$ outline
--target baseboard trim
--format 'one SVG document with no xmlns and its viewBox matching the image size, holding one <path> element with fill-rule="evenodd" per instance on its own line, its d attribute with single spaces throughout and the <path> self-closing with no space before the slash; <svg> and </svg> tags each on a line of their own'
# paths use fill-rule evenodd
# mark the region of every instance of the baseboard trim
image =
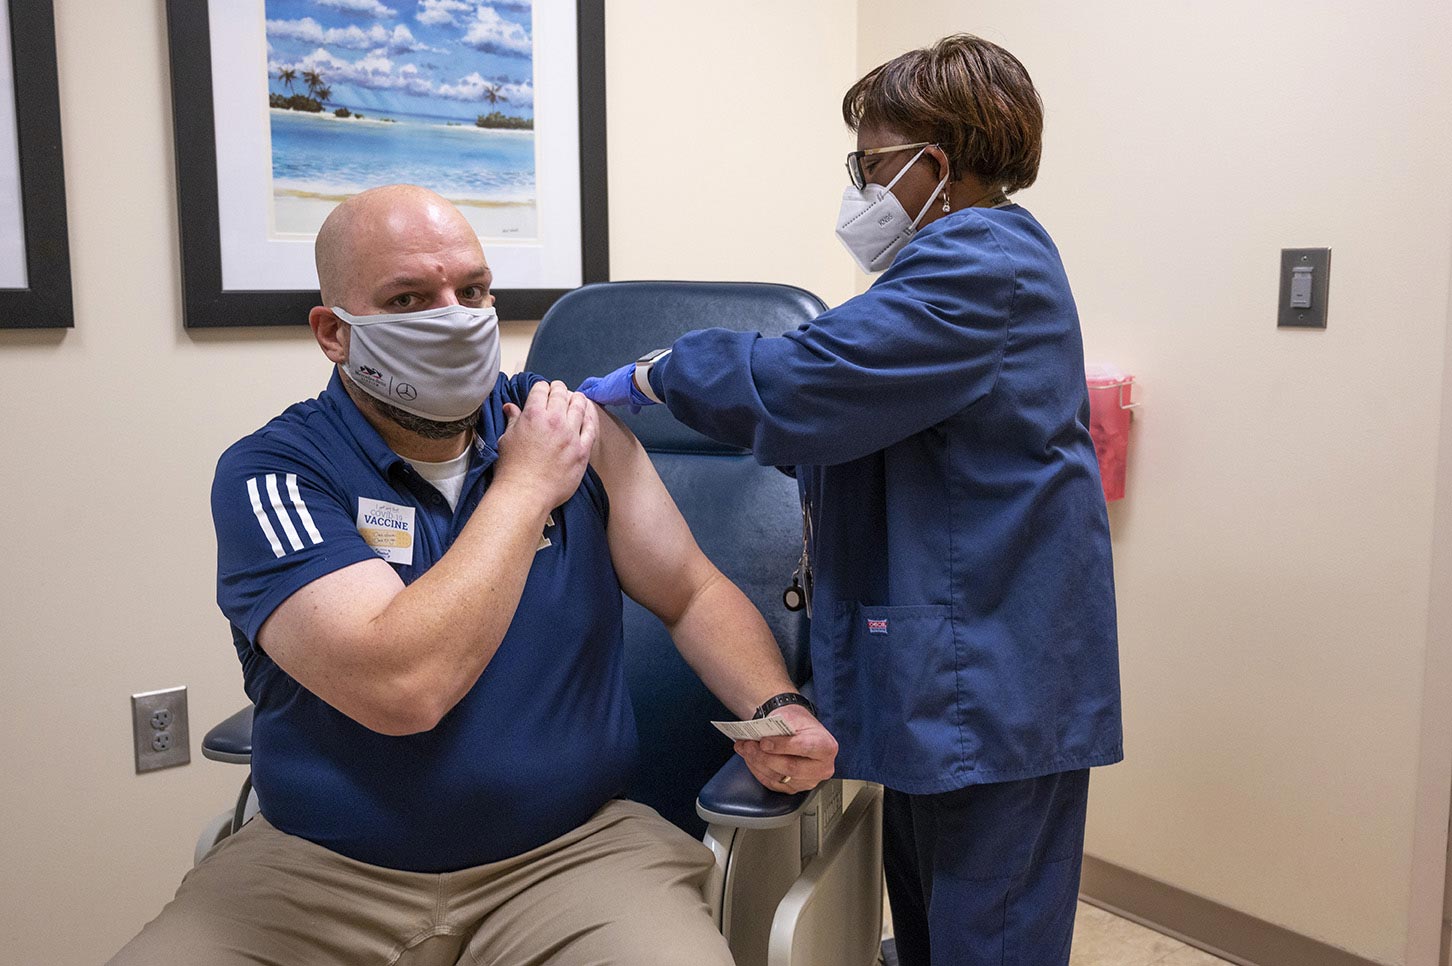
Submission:
<svg viewBox="0 0 1452 966">
<path fill-rule="evenodd" d="M 1242 966 L 1384 966 L 1373 961 L 1105 861 L 1085 855 L 1081 880 L 1081 896 L 1085 901 Z"/>
</svg>

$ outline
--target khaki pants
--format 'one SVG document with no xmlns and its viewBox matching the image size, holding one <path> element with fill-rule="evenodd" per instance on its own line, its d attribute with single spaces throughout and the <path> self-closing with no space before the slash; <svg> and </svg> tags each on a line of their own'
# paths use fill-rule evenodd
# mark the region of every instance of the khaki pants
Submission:
<svg viewBox="0 0 1452 966">
<path fill-rule="evenodd" d="M 402 872 L 367 865 L 275 829 L 260 816 L 214 848 L 183 880 L 174 900 L 111 961 L 113 966 L 274 964 L 278 966 L 362 966 L 366 964 L 496 966 L 731 966 L 732 958 L 702 898 L 702 885 L 714 862 L 710 850 L 638 803 L 612 800 L 583 826 L 548 844 L 508 860 L 444 874 Z"/>
</svg>

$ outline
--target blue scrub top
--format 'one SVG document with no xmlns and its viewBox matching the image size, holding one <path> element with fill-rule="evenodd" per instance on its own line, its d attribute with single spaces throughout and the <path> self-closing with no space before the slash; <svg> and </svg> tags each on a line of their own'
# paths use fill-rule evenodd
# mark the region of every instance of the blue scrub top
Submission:
<svg viewBox="0 0 1452 966">
<path fill-rule="evenodd" d="M 572 498 L 554 511 L 530 559 L 518 562 L 530 571 L 518 607 L 502 643 L 472 689 L 428 732 L 400 737 L 377 734 L 334 709 L 286 674 L 256 642 L 259 627 L 284 599 L 322 575 L 380 555 L 359 532 L 376 529 L 380 517 L 413 516 L 413 524 L 410 563 L 389 562 L 405 583 L 411 583 L 445 553 L 475 510 L 492 478 L 505 401 L 522 405 L 537 376 L 500 377 L 483 406 L 470 466 L 456 509 L 386 444 L 348 396 L 337 373 L 319 398 L 299 403 L 229 449 L 219 461 L 211 498 L 218 541 L 218 601 L 229 621 L 248 694 L 255 704 L 252 769 L 262 811 L 274 826 L 362 862 L 409 872 L 447 872 L 515 856 L 569 832 L 626 789 L 637 755 L 637 735 L 624 673 L 621 593 L 606 540 L 607 499 L 598 477 L 589 470 Z"/>
<path fill-rule="evenodd" d="M 651 381 L 678 420 L 717 440 L 750 448 L 761 463 L 794 467 L 813 522 L 815 587 L 811 641 L 815 688 L 824 723 L 839 739 L 838 773 L 919 795 L 1106 764 L 1123 758 L 1116 623 L 1108 521 L 1089 426 L 1089 408 L 1077 312 L 1057 248 L 1029 211 L 1013 206 L 955 211 L 920 230 L 869 290 L 781 338 L 714 328 L 686 334 L 655 367 Z"/>
</svg>

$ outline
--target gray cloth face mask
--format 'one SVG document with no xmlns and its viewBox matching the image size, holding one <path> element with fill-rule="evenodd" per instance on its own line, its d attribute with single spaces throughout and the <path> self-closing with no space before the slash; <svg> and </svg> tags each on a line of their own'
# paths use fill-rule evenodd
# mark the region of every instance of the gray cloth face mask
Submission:
<svg viewBox="0 0 1452 966">
<path fill-rule="evenodd" d="M 352 327 L 346 371 L 356 385 L 375 398 L 420 417 L 441 422 L 463 419 L 476 411 L 494 387 L 500 371 L 500 347 L 497 314 L 494 308 L 452 305 L 415 312 L 356 316 L 332 306 L 333 313 Z"/>
</svg>

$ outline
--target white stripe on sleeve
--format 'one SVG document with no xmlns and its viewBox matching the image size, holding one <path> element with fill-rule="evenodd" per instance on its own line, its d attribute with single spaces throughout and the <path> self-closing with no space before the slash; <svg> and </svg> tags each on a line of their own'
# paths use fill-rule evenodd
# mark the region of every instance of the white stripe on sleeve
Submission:
<svg viewBox="0 0 1452 966">
<path fill-rule="evenodd" d="M 303 550 L 303 545 L 290 516 L 282 504 L 277 484 L 276 474 L 269 473 L 266 477 L 266 486 L 273 510 L 282 526 L 293 550 Z"/>
<path fill-rule="evenodd" d="M 296 474 L 289 473 L 286 477 L 286 484 L 293 504 L 306 530 L 313 545 L 323 543 L 323 537 L 314 522 L 299 491 Z"/>
<path fill-rule="evenodd" d="M 285 552 L 270 521 L 267 516 L 261 502 L 256 477 L 247 479 L 247 489 L 254 514 L 269 542 L 276 557 L 281 558 Z"/>
</svg>

